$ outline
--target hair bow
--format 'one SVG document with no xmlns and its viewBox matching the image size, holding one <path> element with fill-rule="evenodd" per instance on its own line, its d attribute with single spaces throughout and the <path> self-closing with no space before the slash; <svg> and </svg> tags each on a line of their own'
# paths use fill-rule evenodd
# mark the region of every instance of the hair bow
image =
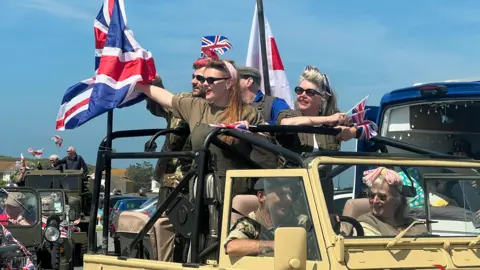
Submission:
<svg viewBox="0 0 480 270">
<path fill-rule="evenodd" d="M 363 173 L 364 177 L 362 179 L 365 184 L 370 187 L 371 187 L 373 183 L 376 179 L 382 175 L 383 175 L 388 184 L 391 185 L 399 186 L 403 185 L 402 177 L 396 172 L 394 170 L 388 169 L 384 167 L 378 167 L 378 168 L 370 170 L 368 170 Z"/>
</svg>

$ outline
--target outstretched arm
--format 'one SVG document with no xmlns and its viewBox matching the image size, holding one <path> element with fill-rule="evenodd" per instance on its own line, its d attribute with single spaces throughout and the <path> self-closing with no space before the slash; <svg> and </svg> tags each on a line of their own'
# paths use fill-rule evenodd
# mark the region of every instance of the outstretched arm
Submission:
<svg viewBox="0 0 480 270">
<path fill-rule="evenodd" d="M 136 88 L 142 92 L 150 98 L 165 108 L 171 108 L 172 106 L 172 99 L 174 95 L 170 92 L 167 90 L 157 86 L 152 85 L 138 84 L 137 83 Z"/>
</svg>

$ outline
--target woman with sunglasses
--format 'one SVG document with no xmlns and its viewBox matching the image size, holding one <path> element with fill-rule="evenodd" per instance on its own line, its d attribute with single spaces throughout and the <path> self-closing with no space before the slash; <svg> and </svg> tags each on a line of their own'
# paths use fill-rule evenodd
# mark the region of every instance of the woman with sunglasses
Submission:
<svg viewBox="0 0 480 270">
<path fill-rule="evenodd" d="M 213 59 L 209 59 L 204 71 L 203 76 L 197 76 L 196 79 L 201 82 L 205 92 L 205 98 L 182 97 L 171 93 L 167 90 L 157 86 L 151 85 L 137 85 L 137 88 L 165 108 L 171 108 L 174 117 L 180 118 L 184 120 L 188 123 L 190 129 L 192 149 L 200 149 L 206 137 L 212 130 L 209 124 L 228 124 L 237 123 L 245 126 L 262 124 L 264 121 L 260 113 L 258 113 L 254 107 L 243 102 L 239 85 L 239 79 L 236 68 L 232 62 Z M 235 169 L 248 168 L 250 167 L 231 153 L 228 153 L 211 144 L 210 149 L 211 153 L 215 156 L 216 164 L 213 165 L 216 170 L 216 175 L 222 179 L 221 183 L 220 190 L 224 190 L 223 181 L 227 169 Z M 251 152 L 251 146 L 244 142 L 240 142 L 231 137 L 225 136 L 220 136 L 219 139 L 225 143 L 232 146 L 239 152 L 249 156 Z M 250 184 L 242 181 L 236 181 L 234 188 L 236 192 L 248 192 Z"/>
<path fill-rule="evenodd" d="M 402 230 L 406 229 L 414 220 L 413 218 L 408 216 L 409 205 L 407 199 L 402 192 L 402 187 L 403 183 L 402 178 L 398 173 L 393 170 L 388 169 L 384 167 L 378 167 L 378 168 L 364 172 L 363 182 L 369 187 L 369 196 L 370 212 L 361 216 L 357 219 L 363 227 L 366 236 L 392 236 L 396 235 Z M 425 224 L 415 224 L 407 233 L 407 235 L 418 235 L 428 233 Z"/>
<path fill-rule="evenodd" d="M 329 125 L 334 126 L 339 125 L 337 128 L 342 130 L 340 134 L 336 136 L 316 134 L 318 135 L 301 133 L 295 134 L 283 134 L 277 137 L 281 145 L 297 153 L 308 152 L 312 152 L 318 150 L 325 150 L 340 151 L 340 142 L 354 138 L 357 132 L 355 127 L 340 126 L 347 123 L 347 119 L 346 114 L 339 112 L 335 95 L 331 89 L 327 75 L 323 74 L 315 67 L 311 66 L 307 66 L 300 77 L 300 84 L 295 89 L 297 101 L 295 105 L 295 110 L 286 110 L 281 112 L 277 119 L 277 124 L 284 125 L 305 125 L 312 126 Z"/>
</svg>

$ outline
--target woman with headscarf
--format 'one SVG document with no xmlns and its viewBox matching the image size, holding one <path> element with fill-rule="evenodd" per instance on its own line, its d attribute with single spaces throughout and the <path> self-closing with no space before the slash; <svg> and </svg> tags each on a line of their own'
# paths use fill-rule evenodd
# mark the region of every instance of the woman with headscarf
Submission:
<svg viewBox="0 0 480 270">
<path fill-rule="evenodd" d="M 182 97 L 174 94 L 163 88 L 151 85 L 138 85 L 137 88 L 165 108 L 170 108 L 174 117 L 181 118 L 187 122 L 190 130 L 192 149 L 200 149 L 206 137 L 212 130 L 209 124 L 227 124 L 238 123 L 244 125 L 248 128 L 249 124 L 254 125 L 262 124 L 264 121 L 260 113 L 258 113 L 252 105 L 245 104 L 242 100 L 241 91 L 239 85 L 239 79 L 236 68 L 233 62 L 214 59 L 209 59 L 205 67 L 204 76 L 199 76 L 198 80 L 203 83 L 205 91 L 205 98 Z M 235 156 L 211 144 L 210 149 L 215 161 L 214 166 L 216 170 L 216 175 L 221 179 L 220 190 L 224 191 L 224 180 L 227 169 L 235 169 L 248 168 L 247 164 L 245 164 Z M 220 140 L 233 147 L 242 154 L 249 156 L 252 148 L 244 142 L 240 142 L 229 136 L 219 136 Z M 234 189 L 240 193 L 248 191 L 247 183 L 236 181 Z"/>
<path fill-rule="evenodd" d="M 378 168 L 364 172 L 363 182 L 369 187 L 369 196 L 370 212 L 361 216 L 357 219 L 363 227 L 366 236 L 392 236 L 396 235 L 401 231 L 405 229 L 416 220 L 408 216 L 409 205 L 407 199 L 402 192 L 402 188 L 403 184 L 401 176 L 393 170 L 382 167 Z M 415 224 L 405 235 L 418 235 L 427 233 L 427 227 L 423 224 Z"/>
</svg>

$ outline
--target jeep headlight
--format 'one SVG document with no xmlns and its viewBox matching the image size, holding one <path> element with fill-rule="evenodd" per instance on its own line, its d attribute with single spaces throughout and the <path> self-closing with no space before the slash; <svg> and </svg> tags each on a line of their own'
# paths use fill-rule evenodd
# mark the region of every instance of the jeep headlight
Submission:
<svg viewBox="0 0 480 270">
<path fill-rule="evenodd" d="M 58 240 L 60 236 L 60 232 L 58 228 L 51 226 L 47 226 L 45 230 L 45 234 L 44 235 L 46 240 L 50 242 L 54 242 Z"/>
</svg>

